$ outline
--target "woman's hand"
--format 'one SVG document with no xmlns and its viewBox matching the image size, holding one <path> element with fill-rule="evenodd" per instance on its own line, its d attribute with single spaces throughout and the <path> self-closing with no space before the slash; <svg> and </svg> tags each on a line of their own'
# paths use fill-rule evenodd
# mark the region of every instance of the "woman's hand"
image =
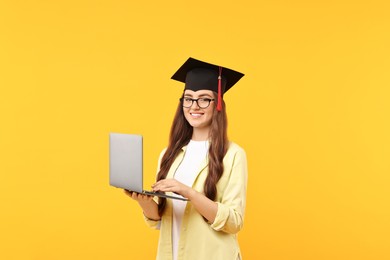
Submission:
<svg viewBox="0 0 390 260">
<path fill-rule="evenodd" d="M 124 193 L 128 196 L 137 201 L 141 207 L 145 216 L 150 219 L 153 220 L 159 221 L 161 218 L 158 213 L 158 207 L 155 201 L 153 201 L 153 196 L 142 194 L 135 192 L 124 190 Z"/>
<path fill-rule="evenodd" d="M 148 202 L 152 201 L 153 197 L 148 195 L 142 194 L 136 192 L 125 190 L 124 189 L 124 193 L 128 196 L 140 203 Z"/>
<path fill-rule="evenodd" d="M 169 192 L 173 192 L 181 195 L 186 198 L 190 200 L 192 204 L 199 213 L 204 217 L 211 223 L 213 223 L 215 219 L 217 213 L 218 207 L 217 203 L 211 200 L 204 195 L 196 191 L 190 187 L 185 185 L 182 183 L 174 179 L 163 179 L 152 185 L 153 191 Z"/>
<path fill-rule="evenodd" d="M 180 182 L 174 179 L 163 179 L 152 185 L 152 187 L 153 191 L 158 192 L 156 191 L 165 192 L 172 192 L 180 195 L 186 198 L 190 198 L 190 194 L 193 190 L 191 187 L 187 186 Z"/>
</svg>

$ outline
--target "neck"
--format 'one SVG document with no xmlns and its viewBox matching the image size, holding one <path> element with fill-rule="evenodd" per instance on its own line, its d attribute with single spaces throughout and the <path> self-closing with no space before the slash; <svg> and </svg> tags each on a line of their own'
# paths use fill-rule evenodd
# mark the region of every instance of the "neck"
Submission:
<svg viewBox="0 0 390 260">
<path fill-rule="evenodd" d="M 202 129 L 197 128 L 193 128 L 192 139 L 192 140 L 197 141 L 207 141 L 209 138 L 209 129 L 208 127 L 206 128 L 200 128 Z"/>
</svg>

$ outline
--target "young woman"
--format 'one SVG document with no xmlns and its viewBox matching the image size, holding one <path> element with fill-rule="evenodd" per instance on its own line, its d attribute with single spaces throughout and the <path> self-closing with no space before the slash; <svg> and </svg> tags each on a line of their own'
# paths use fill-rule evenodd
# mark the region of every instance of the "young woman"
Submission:
<svg viewBox="0 0 390 260">
<path fill-rule="evenodd" d="M 247 173 L 246 155 L 243 149 L 236 144 L 227 140 L 227 120 L 225 104 L 221 96 L 238 81 L 244 74 L 194 59 L 190 57 L 175 74 L 172 78 L 185 83 L 185 88 L 174 118 L 170 133 L 169 146 L 160 154 L 157 182 L 151 186 L 154 191 L 179 194 L 189 201 L 153 197 L 126 191 L 124 192 L 138 202 L 142 209 L 146 221 L 149 226 L 160 230 L 160 236 L 157 255 L 157 259 L 166 260 L 202 260 L 206 259 L 219 260 L 234 260 L 241 259 L 241 255 L 236 234 L 242 229 L 246 199 Z"/>
</svg>

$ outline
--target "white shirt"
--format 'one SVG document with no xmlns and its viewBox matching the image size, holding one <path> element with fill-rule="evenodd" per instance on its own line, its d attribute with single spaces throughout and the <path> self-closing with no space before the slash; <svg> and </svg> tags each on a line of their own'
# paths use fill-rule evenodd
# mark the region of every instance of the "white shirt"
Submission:
<svg viewBox="0 0 390 260">
<path fill-rule="evenodd" d="M 195 141 L 191 140 L 187 146 L 185 154 L 183 160 L 179 166 L 174 176 L 174 179 L 190 187 L 192 187 L 198 172 L 201 164 L 206 158 L 208 151 L 209 145 L 209 141 Z M 172 235 L 173 255 L 173 259 L 176 260 L 177 258 L 177 253 L 180 236 L 180 232 L 182 220 L 187 202 L 173 199 L 172 201 L 173 205 L 173 212 Z"/>
</svg>

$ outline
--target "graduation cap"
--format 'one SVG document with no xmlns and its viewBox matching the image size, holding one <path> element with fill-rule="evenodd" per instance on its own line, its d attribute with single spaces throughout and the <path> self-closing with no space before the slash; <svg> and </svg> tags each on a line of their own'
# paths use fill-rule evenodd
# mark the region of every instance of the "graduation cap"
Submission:
<svg viewBox="0 0 390 260">
<path fill-rule="evenodd" d="M 242 78 L 244 74 L 233 70 L 216 65 L 204 62 L 190 57 L 177 71 L 171 78 L 172 79 L 185 83 L 185 90 L 187 89 L 195 91 L 202 90 L 210 90 L 218 93 L 218 97 L 217 110 L 221 112 L 222 106 L 222 95 L 226 92 Z"/>
</svg>

